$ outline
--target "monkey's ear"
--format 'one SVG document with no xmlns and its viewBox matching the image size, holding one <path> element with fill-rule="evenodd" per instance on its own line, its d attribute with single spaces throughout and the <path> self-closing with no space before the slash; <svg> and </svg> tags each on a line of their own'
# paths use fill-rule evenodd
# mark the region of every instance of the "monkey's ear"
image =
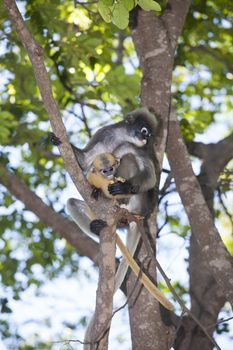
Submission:
<svg viewBox="0 0 233 350">
<path fill-rule="evenodd" d="M 130 114 L 126 115 L 126 116 L 125 120 L 127 124 L 133 124 L 135 120 L 135 119 L 134 115 Z"/>
</svg>

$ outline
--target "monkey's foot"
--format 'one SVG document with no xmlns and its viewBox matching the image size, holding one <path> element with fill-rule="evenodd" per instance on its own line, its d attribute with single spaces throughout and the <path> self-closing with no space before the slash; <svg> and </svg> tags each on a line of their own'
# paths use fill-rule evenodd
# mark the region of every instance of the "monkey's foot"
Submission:
<svg viewBox="0 0 233 350">
<path fill-rule="evenodd" d="M 101 230 L 107 226 L 107 223 L 104 221 L 100 219 L 94 219 L 96 220 L 92 220 L 90 224 L 90 229 L 94 234 L 99 235 Z"/>
<path fill-rule="evenodd" d="M 132 215 L 135 217 L 136 221 L 142 221 L 144 218 L 144 216 L 135 214 Z"/>
<path fill-rule="evenodd" d="M 130 213 L 127 209 L 127 206 L 123 207 L 125 206 L 121 205 L 121 209 L 125 210 L 125 213 L 123 213 L 123 218 L 129 222 L 139 222 L 143 221 L 144 217 L 144 216 L 137 214 Z"/>
<path fill-rule="evenodd" d="M 120 219 L 117 224 L 117 226 L 121 227 L 119 228 L 124 228 L 129 225 L 129 221 L 128 221 L 127 217 L 124 217 L 120 218 Z"/>
<path fill-rule="evenodd" d="M 62 143 L 60 139 L 61 138 L 58 138 L 52 131 L 50 134 L 50 140 L 53 145 L 58 146 Z"/>
</svg>

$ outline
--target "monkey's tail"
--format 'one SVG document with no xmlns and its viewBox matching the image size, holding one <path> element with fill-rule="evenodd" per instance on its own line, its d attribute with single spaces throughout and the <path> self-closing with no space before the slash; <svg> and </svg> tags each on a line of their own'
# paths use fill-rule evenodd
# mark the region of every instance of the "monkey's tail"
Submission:
<svg viewBox="0 0 233 350">
<path fill-rule="evenodd" d="M 139 279 L 144 286 L 150 293 L 151 295 L 155 297 L 155 299 L 159 301 L 165 308 L 169 310 L 173 310 L 174 309 L 172 304 L 171 303 L 164 295 L 155 285 L 147 276 L 144 272 L 142 272 L 140 268 L 132 256 L 132 250 L 130 253 L 129 251 L 124 244 L 118 235 L 116 233 L 116 243 L 117 245 L 120 249 L 127 263 L 135 274 Z"/>
<path fill-rule="evenodd" d="M 147 235 L 147 229 L 145 221 L 143 225 L 139 225 L 135 222 L 131 222 L 129 226 L 129 231 L 127 235 L 127 248 L 123 243 L 118 235 L 116 233 L 116 242 L 122 253 L 124 257 L 119 266 L 116 273 L 115 280 L 115 293 L 123 282 L 127 272 L 129 265 L 133 271 L 145 287 L 163 306 L 169 310 L 173 310 L 173 306 L 165 297 L 162 293 L 148 277 L 142 272 L 140 268 L 137 264 L 133 257 L 139 242 L 141 236 L 140 232 L 140 228 Z M 67 201 L 67 208 L 70 214 L 76 223 L 82 230 L 85 233 L 90 236 L 95 236 L 90 230 L 90 222 L 96 218 L 94 214 L 84 201 L 72 198 Z"/>
<path fill-rule="evenodd" d="M 95 215 L 86 203 L 85 201 L 79 199 L 73 198 L 69 198 L 67 201 L 67 210 L 70 215 L 80 229 L 87 235 L 93 238 L 93 237 L 97 238 L 97 237 L 90 229 L 90 224 L 92 220 L 96 219 Z"/>
<path fill-rule="evenodd" d="M 129 225 L 129 231 L 127 235 L 127 240 L 126 244 L 128 252 L 130 253 L 130 254 L 132 258 L 137 248 L 140 238 L 140 233 L 135 222 L 131 222 Z M 115 292 L 120 288 L 125 278 L 129 266 L 128 259 L 127 260 L 120 246 L 119 247 L 123 255 L 123 258 L 118 267 L 115 278 Z M 120 239 L 118 235 L 116 236 Z M 117 244 L 117 239 L 116 242 Z"/>
<path fill-rule="evenodd" d="M 82 231 L 89 236 L 92 237 L 99 238 L 91 232 L 90 228 L 90 224 L 92 220 L 96 219 L 95 215 L 86 203 L 82 200 L 77 199 L 73 198 L 69 198 L 67 202 L 67 209 L 69 213 L 75 222 Z M 140 239 L 140 233 L 135 222 L 131 222 L 129 225 L 129 232 L 127 235 L 127 247 L 129 252 L 133 256 L 136 250 L 138 243 Z M 129 265 L 126 259 L 123 258 L 118 267 L 115 278 L 115 293 L 119 289 L 123 282 L 127 272 Z"/>
</svg>

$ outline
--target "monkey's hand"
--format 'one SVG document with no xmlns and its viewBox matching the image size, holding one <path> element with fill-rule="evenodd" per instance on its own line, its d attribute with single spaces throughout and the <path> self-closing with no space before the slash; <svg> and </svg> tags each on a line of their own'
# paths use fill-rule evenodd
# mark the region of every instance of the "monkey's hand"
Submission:
<svg viewBox="0 0 233 350">
<path fill-rule="evenodd" d="M 60 139 L 61 138 L 58 138 L 52 131 L 50 134 L 50 140 L 53 145 L 58 146 L 62 143 Z"/>
<path fill-rule="evenodd" d="M 99 188 L 94 187 L 92 191 L 91 196 L 92 197 L 96 200 L 98 200 L 99 196 L 101 192 L 101 189 Z"/>
<path fill-rule="evenodd" d="M 139 186 L 133 186 L 130 182 L 126 181 L 124 182 L 118 181 L 114 183 L 109 185 L 108 188 L 109 193 L 114 196 L 119 195 L 135 194 L 138 193 Z"/>
<path fill-rule="evenodd" d="M 90 224 L 90 228 L 91 232 L 92 232 L 97 235 L 99 235 L 101 230 L 107 226 L 107 223 L 104 221 L 100 219 L 94 219 L 96 220 L 92 220 Z"/>
</svg>

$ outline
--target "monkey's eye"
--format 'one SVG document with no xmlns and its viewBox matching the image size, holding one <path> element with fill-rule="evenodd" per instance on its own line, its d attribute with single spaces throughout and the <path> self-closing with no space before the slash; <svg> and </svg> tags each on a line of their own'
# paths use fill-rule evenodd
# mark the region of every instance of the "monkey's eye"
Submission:
<svg viewBox="0 0 233 350">
<path fill-rule="evenodd" d="M 145 136 L 150 136 L 149 130 L 145 127 L 142 127 L 141 131 L 141 135 L 142 134 Z"/>
</svg>

